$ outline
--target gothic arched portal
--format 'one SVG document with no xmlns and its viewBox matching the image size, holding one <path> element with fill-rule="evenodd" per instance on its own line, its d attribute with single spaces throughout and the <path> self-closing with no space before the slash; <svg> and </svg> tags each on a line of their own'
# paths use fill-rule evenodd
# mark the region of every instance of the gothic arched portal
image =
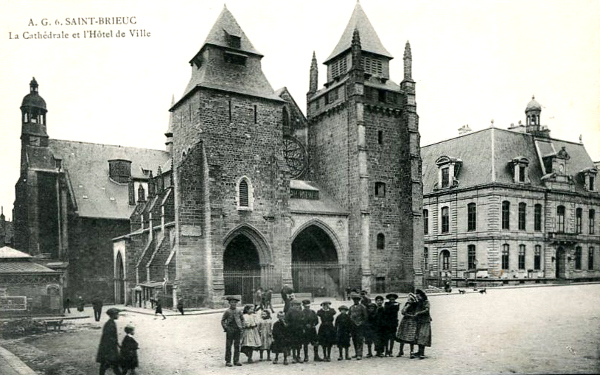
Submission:
<svg viewBox="0 0 600 375">
<path fill-rule="evenodd" d="M 342 292 L 343 268 L 338 259 L 338 251 L 334 241 L 329 234 L 319 225 L 313 224 L 301 230 L 294 238 L 292 244 L 292 274 L 294 291 L 302 293 L 311 293 L 315 296 L 339 296 Z"/>
<path fill-rule="evenodd" d="M 258 249 L 252 240 L 244 234 L 238 232 L 226 245 L 223 257 L 223 270 L 225 293 L 227 295 L 240 295 L 242 299 L 242 303 L 248 303 L 252 301 L 253 293 L 261 284 L 261 267 Z"/>
</svg>

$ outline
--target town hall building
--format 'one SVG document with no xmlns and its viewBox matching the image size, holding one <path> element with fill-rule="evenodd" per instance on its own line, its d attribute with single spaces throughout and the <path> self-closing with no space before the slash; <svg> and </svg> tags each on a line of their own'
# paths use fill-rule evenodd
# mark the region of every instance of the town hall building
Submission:
<svg viewBox="0 0 600 375">
<path fill-rule="evenodd" d="M 162 298 L 168 306 L 183 298 L 187 306 L 214 306 L 223 304 L 223 295 L 238 294 L 247 302 L 257 287 L 279 289 L 287 283 L 297 292 L 326 296 L 341 296 L 347 287 L 366 289 L 372 292 L 409 291 L 424 284 L 421 263 L 423 249 L 421 159 L 410 44 L 405 45 L 402 82 L 394 83 L 390 73 L 392 55 L 387 51 L 358 2 L 338 43 L 325 61 L 327 81 L 319 88 L 317 59 L 314 53 L 309 71 L 306 117 L 286 87 L 274 91 L 261 68 L 261 55 L 227 8 L 223 9 L 199 51 L 190 58 L 191 78 L 182 96 L 171 104 L 165 151 L 51 140 L 46 133 L 46 107 L 33 80 L 30 95 L 24 99 L 22 176 L 17 185 L 15 208 L 15 236 L 17 248 L 63 261 L 74 282 L 69 286 L 77 290 L 108 289 L 115 302 L 140 305 L 153 298 Z M 85 267 L 98 259 L 102 266 L 90 273 Z M 52 210 L 39 209 L 42 201 Z"/>
</svg>

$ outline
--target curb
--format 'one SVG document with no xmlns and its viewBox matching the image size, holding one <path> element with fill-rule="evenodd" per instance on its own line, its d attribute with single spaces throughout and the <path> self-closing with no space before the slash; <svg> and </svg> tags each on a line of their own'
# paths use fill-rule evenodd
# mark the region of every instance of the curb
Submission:
<svg viewBox="0 0 600 375">
<path fill-rule="evenodd" d="M 4 360 L 2 361 L 7 363 L 9 367 L 9 371 L 6 375 L 36 375 L 38 374 L 34 371 L 15 355 L 6 349 L 0 346 L 0 356 Z"/>
</svg>

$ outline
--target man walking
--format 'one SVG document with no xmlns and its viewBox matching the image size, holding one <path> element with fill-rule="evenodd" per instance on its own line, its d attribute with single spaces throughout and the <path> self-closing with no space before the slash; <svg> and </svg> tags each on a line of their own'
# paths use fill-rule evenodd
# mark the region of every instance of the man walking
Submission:
<svg viewBox="0 0 600 375">
<path fill-rule="evenodd" d="M 227 299 L 229 303 L 229 308 L 223 314 L 221 321 L 222 326 L 226 335 L 226 351 L 225 358 L 227 367 L 232 367 L 231 359 L 232 355 L 231 350 L 232 344 L 234 348 L 233 359 L 233 365 L 238 366 L 242 366 L 239 361 L 240 347 L 240 341 L 244 325 L 244 321 L 242 311 L 236 308 L 239 301 L 236 297 L 229 296 Z"/>
<path fill-rule="evenodd" d="M 99 375 L 104 375 L 107 369 L 111 368 L 116 375 L 121 375 L 122 373 L 120 369 L 119 356 L 118 335 L 115 320 L 117 320 L 119 315 L 120 310 L 115 308 L 111 308 L 106 311 L 110 319 L 106 322 L 103 328 L 96 360 L 100 365 Z"/>
<path fill-rule="evenodd" d="M 93 300 L 92 299 L 92 304 L 94 312 L 94 316 L 96 322 L 100 321 L 102 310 L 103 304 L 102 300 L 99 296 L 95 296 Z"/>
</svg>

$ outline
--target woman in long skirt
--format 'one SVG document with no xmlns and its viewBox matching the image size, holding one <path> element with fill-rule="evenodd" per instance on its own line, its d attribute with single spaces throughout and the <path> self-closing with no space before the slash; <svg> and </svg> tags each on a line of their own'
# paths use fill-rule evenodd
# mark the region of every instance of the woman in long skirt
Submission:
<svg viewBox="0 0 600 375">
<path fill-rule="evenodd" d="M 414 349 L 414 345 L 416 341 L 417 322 L 414 316 L 417 306 L 417 298 L 414 293 L 410 293 L 406 303 L 401 312 L 403 316 L 397 331 L 397 339 L 401 345 L 397 357 L 400 357 L 404 355 L 404 344 L 410 344 L 410 353 L 412 353 Z"/>
<path fill-rule="evenodd" d="M 415 314 L 415 318 L 417 322 L 416 343 L 419 349 L 415 356 L 411 352 L 411 358 L 417 357 L 420 359 L 425 359 L 425 347 L 431 347 L 431 327 L 430 304 L 424 291 L 417 289 L 416 292 L 418 302 Z"/>
<path fill-rule="evenodd" d="M 258 322 L 257 318 L 254 313 L 254 305 L 246 305 L 243 311 L 244 325 L 244 329 L 242 335 L 241 346 L 241 350 L 248 358 L 248 363 L 253 363 L 252 357 L 253 351 L 259 349 L 262 343 L 258 327 Z"/>
</svg>

